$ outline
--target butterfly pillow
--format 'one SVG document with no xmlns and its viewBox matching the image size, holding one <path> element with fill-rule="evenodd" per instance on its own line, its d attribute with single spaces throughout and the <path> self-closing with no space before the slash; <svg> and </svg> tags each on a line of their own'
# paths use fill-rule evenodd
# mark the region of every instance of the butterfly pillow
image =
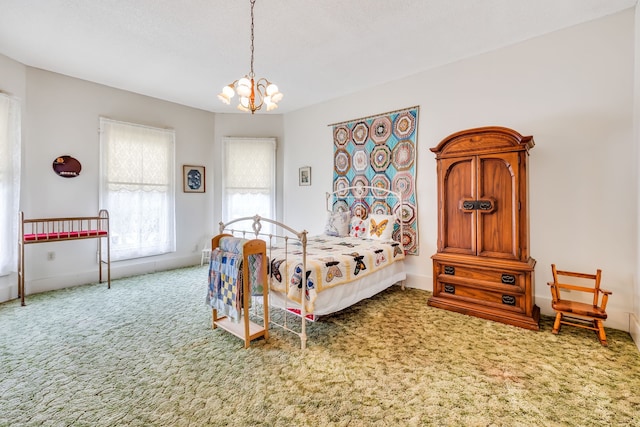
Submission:
<svg viewBox="0 0 640 427">
<path fill-rule="evenodd" d="M 391 215 L 371 214 L 369 217 L 369 229 L 367 235 L 368 238 L 379 240 L 392 240 L 392 236 L 394 228 L 395 222 L 395 216 Z"/>
</svg>

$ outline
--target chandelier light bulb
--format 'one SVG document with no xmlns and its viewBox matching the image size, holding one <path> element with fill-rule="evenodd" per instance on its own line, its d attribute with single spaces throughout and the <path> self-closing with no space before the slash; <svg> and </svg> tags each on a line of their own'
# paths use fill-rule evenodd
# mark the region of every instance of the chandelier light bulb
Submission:
<svg viewBox="0 0 640 427">
<path fill-rule="evenodd" d="M 222 93 L 221 93 L 217 95 L 219 100 L 223 102 L 223 103 L 228 105 L 230 104 L 230 100 L 228 96 L 226 94 Z"/>
<path fill-rule="evenodd" d="M 272 102 L 277 103 L 282 100 L 283 96 L 284 95 L 280 92 L 278 92 L 271 95 L 271 98 Z"/>
<path fill-rule="evenodd" d="M 235 94 L 235 92 L 233 86 L 229 85 L 228 85 L 224 87 L 222 91 L 223 94 L 226 95 L 227 99 L 233 98 Z"/>
<path fill-rule="evenodd" d="M 239 96 L 245 97 L 249 97 L 251 94 L 251 81 L 247 78 L 241 78 L 238 82 L 236 87 L 236 91 L 237 91 Z"/>
<path fill-rule="evenodd" d="M 227 105 L 230 104 L 230 99 L 235 96 L 235 91 L 232 85 L 228 85 L 223 87 L 222 92 L 217 95 L 220 100 Z"/>
<path fill-rule="evenodd" d="M 273 94 L 278 92 L 278 88 L 275 84 L 271 83 L 267 86 L 266 91 L 267 95 L 271 96 Z"/>
</svg>

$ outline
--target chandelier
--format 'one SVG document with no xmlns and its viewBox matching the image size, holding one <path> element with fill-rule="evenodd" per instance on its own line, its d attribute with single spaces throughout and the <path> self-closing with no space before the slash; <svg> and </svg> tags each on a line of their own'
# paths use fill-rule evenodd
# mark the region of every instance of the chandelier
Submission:
<svg viewBox="0 0 640 427">
<path fill-rule="evenodd" d="M 255 79 L 254 70 L 254 10 L 255 0 L 250 0 L 251 6 L 251 44 L 250 48 L 251 52 L 250 73 L 226 86 L 218 96 L 221 101 L 226 104 L 230 104 L 231 98 L 237 93 L 239 97 L 239 103 L 237 107 L 241 111 L 254 113 L 265 105 L 267 112 L 277 108 L 277 103 L 283 98 L 283 94 L 279 91 L 277 86 L 264 78 Z"/>
</svg>

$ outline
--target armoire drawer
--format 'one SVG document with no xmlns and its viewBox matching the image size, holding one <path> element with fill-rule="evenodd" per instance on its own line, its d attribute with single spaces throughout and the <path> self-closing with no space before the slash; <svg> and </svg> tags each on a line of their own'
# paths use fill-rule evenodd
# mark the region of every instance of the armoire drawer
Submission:
<svg viewBox="0 0 640 427">
<path fill-rule="evenodd" d="M 524 292 L 526 283 L 525 280 L 525 274 L 521 272 L 491 270 L 466 266 L 462 265 L 442 263 L 435 263 L 436 267 L 434 271 L 441 280 L 460 282 L 464 282 L 471 281 L 500 289 L 514 287 L 509 291 L 518 292 Z"/>
<path fill-rule="evenodd" d="M 493 307 L 499 309 L 524 313 L 526 310 L 526 297 L 524 293 L 520 292 L 511 292 L 491 290 L 480 287 L 448 282 L 439 280 L 436 284 L 434 291 L 434 296 L 445 297 L 453 301 L 457 300 L 472 304 L 477 304 L 486 307 Z"/>
</svg>

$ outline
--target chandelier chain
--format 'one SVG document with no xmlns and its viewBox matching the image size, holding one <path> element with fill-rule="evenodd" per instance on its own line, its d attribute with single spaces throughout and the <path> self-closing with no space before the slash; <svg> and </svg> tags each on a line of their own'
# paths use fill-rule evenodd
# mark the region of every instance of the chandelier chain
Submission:
<svg viewBox="0 0 640 427">
<path fill-rule="evenodd" d="M 250 46 L 251 56 L 250 72 L 249 76 L 254 79 L 254 9 L 255 1 L 257 0 L 251 0 L 251 28 L 250 26 L 251 32 L 251 48 Z"/>
</svg>

